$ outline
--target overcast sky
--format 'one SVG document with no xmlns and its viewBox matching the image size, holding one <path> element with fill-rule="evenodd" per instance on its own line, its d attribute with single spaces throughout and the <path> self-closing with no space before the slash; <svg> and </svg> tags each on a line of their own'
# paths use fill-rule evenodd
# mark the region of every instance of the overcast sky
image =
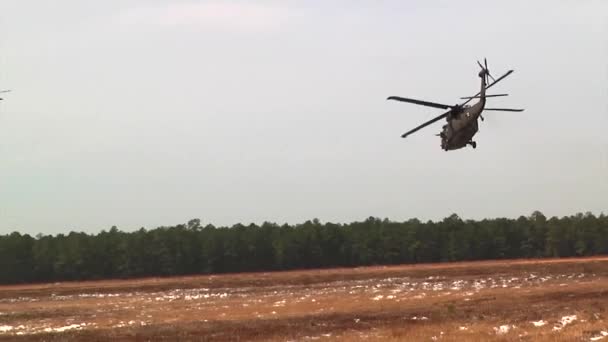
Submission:
<svg viewBox="0 0 608 342">
<path fill-rule="evenodd" d="M 269 221 L 295 223 L 314 218 L 335 222 L 348 222 L 373 216 L 398 220 L 413 218 L 439 220 L 455 212 L 464 218 L 516 217 L 540 210 L 548 216 L 564 216 L 579 212 L 608 213 L 608 2 L 603 0 L 489 1 L 238 1 L 85 0 L 41 1 L 3 0 L 0 4 L 0 87 L 13 89 L 0 104 L 0 233 L 66 233 L 72 230 L 95 232 L 117 225 L 122 231 L 183 223 L 193 218 L 218 225 Z M 451 104 L 480 90 L 476 60 L 487 56 L 491 74 L 497 77 L 511 68 L 516 71 L 490 91 L 494 93 L 510 92 L 511 96 L 489 100 L 488 106 L 525 108 L 524 113 L 488 112 L 476 138 L 477 148 L 442 152 L 438 136 L 441 121 L 403 140 L 399 135 L 436 115 L 442 110 L 390 101 L 385 97 L 398 95 Z"/>
</svg>

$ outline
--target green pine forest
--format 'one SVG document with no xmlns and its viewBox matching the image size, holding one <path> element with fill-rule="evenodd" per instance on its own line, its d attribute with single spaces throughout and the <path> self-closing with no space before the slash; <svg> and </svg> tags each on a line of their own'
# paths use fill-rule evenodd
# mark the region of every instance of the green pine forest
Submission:
<svg viewBox="0 0 608 342">
<path fill-rule="evenodd" d="M 583 256 L 608 254 L 608 217 L 604 214 L 597 216 L 590 213 L 548 218 L 537 210 L 529 216 L 522 216 L 516 219 L 501 218 L 478 220 L 464 220 L 454 214 L 440 221 L 422 222 L 416 219 L 400 222 L 370 217 L 363 221 L 345 224 L 321 223 L 317 219 L 294 225 L 268 223 L 219 227 L 201 224 L 200 219 L 194 219 L 185 224 L 148 230 L 142 228 L 136 231 L 124 232 L 115 227 L 97 234 L 74 232 L 68 234 L 32 236 L 16 232 L 0 236 L 0 284 L 161 276 L 341 267 L 497 259 Z"/>
</svg>

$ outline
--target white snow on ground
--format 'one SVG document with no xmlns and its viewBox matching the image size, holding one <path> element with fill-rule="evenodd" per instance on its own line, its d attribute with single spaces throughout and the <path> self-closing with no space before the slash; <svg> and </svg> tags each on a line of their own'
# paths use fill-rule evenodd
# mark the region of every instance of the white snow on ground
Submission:
<svg viewBox="0 0 608 342">
<path fill-rule="evenodd" d="M 577 316 L 575 315 L 571 315 L 567 316 L 563 316 L 560 321 L 558 325 L 554 326 L 552 330 L 554 331 L 558 331 L 565 327 L 566 325 L 570 324 L 577 319 Z"/>
<path fill-rule="evenodd" d="M 210 289 L 203 288 L 201 289 L 182 289 L 174 290 L 167 292 L 161 292 L 151 293 L 147 295 L 154 297 L 154 301 L 173 301 L 182 299 L 188 301 L 192 300 L 221 298 L 220 299 L 226 298 L 230 295 L 227 293 L 207 293 Z"/>
<path fill-rule="evenodd" d="M 33 325 L 24 326 L 26 325 L 21 325 L 14 327 L 5 325 L 0 327 L 0 333 L 13 333 L 17 335 L 27 335 L 43 333 L 47 333 L 62 332 L 70 330 L 80 330 L 85 328 L 88 326 L 92 326 L 97 325 L 94 323 L 82 323 L 78 324 L 72 324 L 64 326 L 56 327 L 50 327 L 46 324 L 42 325 Z"/>
<path fill-rule="evenodd" d="M 6 298 L 0 299 L 0 303 L 6 303 L 25 302 L 36 302 L 40 300 L 39 298 L 21 297 L 17 297 L 19 298 Z"/>
<path fill-rule="evenodd" d="M 283 300 L 275 302 L 273 305 L 275 307 L 280 307 L 285 306 L 286 302 L 286 301 L 284 298 Z"/>
<path fill-rule="evenodd" d="M 80 329 L 87 324 L 82 323 L 84 324 L 73 324 L 66 326 L 55 328 L 46 328 L 45 327 L 44 332 L 63 332 L 69 330 L 76 329 Z"/>
<path fill-rule="evenodd" d="M 107 305 L 99 307 L 98 312 L 112 312 L 124 309 L 137 309 L 132 304 L 140 300 L 153 305 L 177 301 L 191 301 L 186 304 L 198 308 L 211 307 L 228 309 L 235 306 L 255 308 L 259 305 L 267 305 L 268 309 L 263 316 L 277 315 L 273 310 L 269 315 L 270 310 L 286 306 L 286 300 L 295 303 L 306 301 L 316 303 L 324 301 L 324 294 L 343 294 L 357 300 L 367 300 L 378 301 L 378 305 L 386 300 L 405 301 L 431 297 L 453 295 L 458 296 L 460 300 L 467 301 L 479 292 L 491 288 L 527 288 L 545 286 L 547 281 L 553 286 L 564 286 L 566 281 L 575 282 L 592 274 L 573 273 L 548 275 L 532 274 L 524 274 L 518 277 L 508 276 L 483 277 L 449 280 L 445 277 L 432 276 L 427 278 L 417 279 L 406 277 L 388 277 L 384 279 L 371 279 L 351 281 L 339 281 L 320 284 L 313 289 L 304 291 L 295 286 L 276 286 L 256 299 L 245 299 L 250 295 L 247 288 L 237 289 L 219 288 L 215 289 L 201 288 L 191 288 L 149 292 L 102 293 L 94 292 L 66 295 L 54 294 L 39 298 L 25 297 L 6 298 L 0 299 L 0 303 L 10 302 L 63 301 L 69 300 L 107 298 Z M 75 329 L 88 329 L 96 324 L 74 324 L 73 319 L 57 323 L 58 327 L 51 326 L 47 323 L 28 325 L 27 327 L 6 325 L 13 322 L 3 321 L 4 325 L 0 324 L 0 336 L 4 334 L 34 334 L 44 332 L 60 332 Z M 555 332 L 577 320 L 576 315 L 562 317 L 553 328 Z M 147 323 L 139 320 L 125 322 L 114 320 L 110 325 L 117 327 L 151 324 L 151 319 Z M 494 329 L 497 335 L 511 332 L 513 325 L 503 325 Z M 537 327 L 549 324 L 543 320 L 524 323 Z M 603 339 L 606 335 L 596 334 L 591 337 L 592 341 Z M 242 299 L 246 302 L 232 303 L 231 299 Z M 414 317 L 410 320 L 427 320 L 427 317 Z M 143 313 L 137 318 L 144 318 L 148 312 Z M 321 295 L 318 301 L 312 296 Z M 5 312 L 0 312 L 0 317 L 4 318 Z M 463 331 L 471 328 L 459 327 Z M 361 322 L 357 317 L 354 322 Z M 442 338 L 438 333 L 436 338 Z M 147 314 L 148 319 L 153 317 Z M 254 315 L 262 316 L 256 312 Z"/>
<path fill-rule="evenodd" d="M 65 301 L 72 300 L 75 298 L 114 298 L 137 297 L 144 296 L 154 298 L 151 300 L 162 301 L 171 301 L 183 299 L 186 300 L 190 300 L 214 298 L 226 298 L 230 295 L 227 293 L 203 293 L 211 291 L 207 288 L 191 288 L 187 289 L 177 289 L 165 292 L 143 293 L 139 292 L 111 293 L 83 293 L 75 295 L 63 295 L 51 294 L 48 298 L 54 301 Z M 43 300 L 46 298 L 18 297 L 14 298 L 6 298 L 0 299 L 0 303 L 33 302 Z"/>
<path fill-rule="evenodd" d="M 452 290 L 461 290 L 467 283 L 466 281 L 462 280 L 452 281 L 452 286 L 449 288 Z"/>
<path fill-rule="evenodd" d="M 502 325 L 499 327 L 495 327 L 493 328 L 497 335 L 498 334 L 503 334 L 507 333 L 512 329 L 516 328 L 516 326 L 512 325 Z"/>
<path fill-rule="evenodd" d="M 434 336 L 430 338 L 434 341 L 435 341 L 439 338 L 437 337 L 438 336 Z M 439 339 L 440 338 L 444 335 L 444 332 L 440 332 Z"/>
<path fill-rule="evenodd" d="M 540 321 L 532 321 L 531 323 L 536 327 L 540 327 L 546 324 L 547 322 L 543 320 L 538 320 Z"/>
<path fill-rule="evenodd" d="M 126 297 L 135 295 L 132 293 L 106 293 L 108 294 L 102 293 L 85 293 L 83 294 L 79 294 L 78 297 L 83 298 L 100 298 L 113 297 L 126 296 Z"/>
<path fill-rule="evenodd" d="M 590 338 L 590 341 L 596 341 L 602 339 L 607 336 L 608 336 L 608 331 L 602 331 L 601 330 L 600 335 L 596 336 Z"/>
<path fill-rule="evenodd" d="M 195 300 L 203 298 L 207 298 L 210 297 L 206 294 L 197 294 L 195 295 L 185 295 L 184 299 L 187 300 Z M 158 300 L 162 300 L 162 296 L 157 298 L 161 298 L 161 299 Z"/>
</svg>

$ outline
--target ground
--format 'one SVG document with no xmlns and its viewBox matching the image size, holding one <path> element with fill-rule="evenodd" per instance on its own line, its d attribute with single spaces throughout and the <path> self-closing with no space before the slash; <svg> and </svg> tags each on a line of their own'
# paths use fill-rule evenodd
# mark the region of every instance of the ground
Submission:
<svg viewBox="0 0 608 342">
<path fill-rule="evenodd" d="M 72 282 L 0 287 L 0 340 L 91 341 L 169 340 L 174 341 L 333 341 L 381 340 L 392 341 L 583 341 L 608 340 L 608 257 L 591 258 L 493 261 L 298 271 L 87 282 Z"/>
</svg>

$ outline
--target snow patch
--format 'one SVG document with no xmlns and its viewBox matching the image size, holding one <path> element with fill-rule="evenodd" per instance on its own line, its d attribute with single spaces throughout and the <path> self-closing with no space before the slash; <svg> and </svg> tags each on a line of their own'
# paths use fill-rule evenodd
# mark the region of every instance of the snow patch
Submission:
<svg viewBox="0 0 608 342">
<path fill-rule="evenodd" d="M 121 295 L 120 293 L 82 293 L 84 294 L 79 294 L 78 297 L 83 298 L 98 298 L 113 297 L 117 297 Z M 134 295 L 130 293 L 126 295 Z M 55 298 L 59 298 L 60 297 L 54 296 Z"/>
<path fill-rule="evenodd" d="M 493 328 L 496 334 L 505 334 L 509 332 L 512 328 L 513 329 L 517 327 L 513 325 L 502 325 L 499 327 L 495 327 Z"/>
<path fill-rule="evenodd" d="M 439 338 L 437 337 L 438 336 L 434 336 L 430 338 L 434 341 L 435 341 Z M 440 338 L 444 335 L 444 332 L 440 332 L 439 339 Z"/>
<path fill-rule="evenodd" d="M 543 320 L 538 320 L 540 321 L 534 321 L 530 322 L 536 327 L 539 327 L 545 325 L 547 322 Z"/>
<path fill-rule="evenodd" d="M 607 336 L 608 336 L 608 331 L 602 331 L 601 330 L 600 335 L 596 336 L 590 338 L 590 341 L 596 341 L 602 339 Z"/>
<path fill-rule="evenodd" d="M 552 330 L 554 331 L 558 331 L 565 327 L 566 325 L 570 324 L 576 320 L 578 316 L 574 315 L 569 315 L 571 316 L 563 316 L 560 321 L 559 324 L 559 325 L 554 326 Z"/>
<path fill-rule="evenodd" d="M 462 280 L 456 280 L 458 281 L 453 281 L 452 286 L 449 288 L 452 290 L 460 290 L 466 285 L 466 281 Z"/>
<path fill-rule="evenodd" d="M 285 306 L 286 302 L 286 301 L 284 298 L 283 300 L 275 302 L 273 305 L 274 307 L 278 307 Z"/>
<path fill-rule="evenodd" d="M 78 324 L 72 324 L 70 325 L 57 328 L 46 328 L 45 327 L 44 332 L 63 332 L 68 330 L 77 329 L 81 329 L 82 327 L 82 325 Z"/>
</svg>

